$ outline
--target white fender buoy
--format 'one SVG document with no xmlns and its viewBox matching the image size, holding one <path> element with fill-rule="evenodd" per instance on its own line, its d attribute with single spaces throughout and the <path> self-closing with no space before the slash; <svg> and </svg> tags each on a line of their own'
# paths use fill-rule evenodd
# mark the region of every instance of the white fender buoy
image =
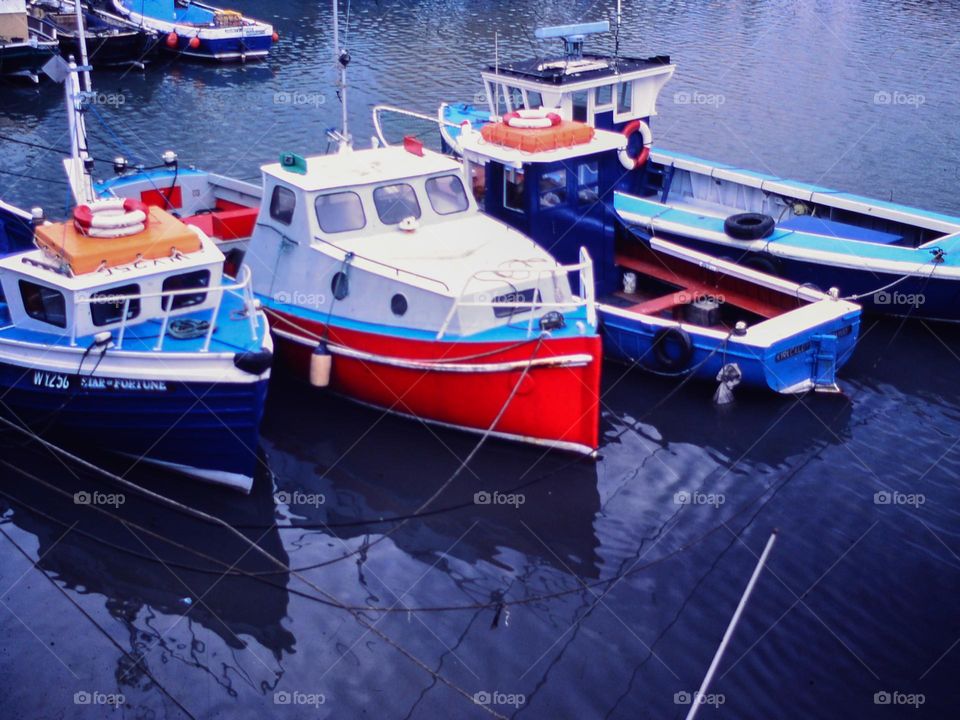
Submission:
<svg viewBox="0 0 960 720">
<path fill-rule="evenodd" d="M 330 382 L 332 363 L 332 356 L 325 343 L 319 343 L 311 355 L 310 362 L 310 384 L 315 387 L 323 388 L 328 386 Z"/>
</svg>

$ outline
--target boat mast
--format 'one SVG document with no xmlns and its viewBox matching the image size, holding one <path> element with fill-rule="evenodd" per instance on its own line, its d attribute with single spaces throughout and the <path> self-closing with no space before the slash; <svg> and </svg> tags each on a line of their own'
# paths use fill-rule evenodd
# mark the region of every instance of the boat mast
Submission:
<svg viewBox="0 0 960 720">
<path fill-rule="evenodd" d="M 87 92 L 91 92 L 91 81 L 88 63 L 88 58 L 85 34 L 82 5 L 81 0 L 74 0 L 78 36 L 78 41 L 80 52 L 79 62 L 83 68 L 83 90 Z"/>
<path fill-rule="evenodd" d="M 616 21 L 615 44 L 615 50 L 614 57 L 619 58 L 620 35 L 621 25 L 621 6 L 622 0 L 617 0 Z"/>
<path fill-rule="evenodd" d="M 346 70 L 351 58 L 349 53 L 346 49 L 340 50 L 339 35 L 338 0 L 332 0 L 333 14 L 334 55 L 338 73 L 337 87 L 342 109 L 341 149 L 350 148 L 351 140 L 348 127 L 347 81 Z"/>
<path fill-rule="evenodd" d="M 71 60 L 68 65 L 69 71 L 64 81 L 68 119 L 68 125 L 71 141 L 71 155 L 63 161 L 74 199 L 79 204 L 88 203 L 95 199 L 92 184 L 93 160 L 89 153 L 85 123 L 82 106 L 85 93 L 81 90 L 79 78 L 80 70 L 75 61 Z"/>
</svg>

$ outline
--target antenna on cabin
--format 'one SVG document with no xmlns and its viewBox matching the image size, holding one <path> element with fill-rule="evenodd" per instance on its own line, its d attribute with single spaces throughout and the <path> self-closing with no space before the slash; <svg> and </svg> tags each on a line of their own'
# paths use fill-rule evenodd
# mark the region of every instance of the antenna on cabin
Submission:
<svg viewBox="0 0 960 720">
<path fill-rule="evenodd" d="M 615 43 L 615 50 L 614 54 L 615 58 L 619 58 L 620 35 L 622 14 L 622 0 L 617 0 L 616 20 Z"/>
<path fill-rule="evenodd" d="M 535 31 L 535 36 L 539 39 L 562 38 L 564 42 L 565 54 L 568 59 L 580 59 L 583 55 L 583 47 L 585 36 L 591 34 L 609 32 L 610 26 L 609 21 L 598 21 L 600 22 L 586 23 L 540 28 Z"/>
<path fill-rule="evenodd" d="M 348 115 L 346 70 L 351 58 L 347 48 L 341 50 L 339 42 L 338 0 L 332 0 L 333 14 L 334 55 L 338 73 L 337 92 L 342 106 L 342 130 L 340 136 L 341 148 L 350 146 L 351 140 L 348 128 Z"/>
</svg>

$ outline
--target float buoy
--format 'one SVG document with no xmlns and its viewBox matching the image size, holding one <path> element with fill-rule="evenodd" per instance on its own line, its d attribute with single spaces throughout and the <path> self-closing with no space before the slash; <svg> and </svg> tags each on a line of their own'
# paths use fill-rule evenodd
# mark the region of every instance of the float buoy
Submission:
<svg viewBox="0 0 960 720">
<path fill-rule="evenodd" d="M 190 39 L 188 44 L 189 48 L 195 50 L 199 48 L 201 43 L 200 38 L 195 36 Z"/>
<path fill-rule="evenodd" d="M 280 37 L 278 32 L 274 31 L 272 35 L 272 40 L 273 44 L 278 42 Z"/>
<path fill-rule="evenodd" d="M 521 129 L 544 129 L 554 127 L 558 125 L 562 122 L 562 118 L 557 113 L 548 111 L 544 109 L 521 109 L 516 111 L 510 112 L 503 116 L 503 122 L 511 127 Z"/>
<path fill-rule="evenodd" d="M 89 204 L 77 206 L 73 214 L 75 228 L 83 235 L 100 238 L 114 238 L 130 236 L 144 231 L 149 221 L 149 208 L 138 200 L 128 198 L 126 199 L 107 199 L 95 201 Z"/>
<path fill-rule="evenodd" d="M 174 49 L 178 46 L 179 38 L 176 32 L 170 32 L 167 36 L 165 41 L 168 48 Z"/>
<path fill-rule="evenodd" d="M 623 134 L 628 140 L 636 133 L 640 134 L 643 144 L 641 150 L 635 158 L 630 156 L 627 148 L 620 150 L 618 154 L 621 163 L 625 169 L 630 170 L 642 167 L 646 163 L 649 158 L 653 137 L 652 132 L 648 124 L 641 120 L 633 120 L 624 127 Z"/>
<path fill-rule="evenodd" d="M 310 384 L 315 387 L 323 388 L 329 386 L 332 366 L 332 356 L 325 343 L 320 342 L 311 354 L 310 362 L 309 375 Z"/>
</svg>

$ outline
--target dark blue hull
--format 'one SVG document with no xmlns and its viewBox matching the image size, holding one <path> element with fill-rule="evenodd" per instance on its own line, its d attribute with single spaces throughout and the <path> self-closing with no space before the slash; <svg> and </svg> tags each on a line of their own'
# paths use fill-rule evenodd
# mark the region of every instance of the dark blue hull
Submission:
<svg viewBox="0 0 960 720">
<path fill-rule="evenodd" d="M 178 36 L 177 46 L 171 47 L 166 44 L 166 35 L 162 35 L 160 45 L 164 51 L 190 58 L 218 62 L 232 62 L 262 59 L 269 55 L 273 42 L 271 37 L 267 35 L 243 37 L 210 39 L 199 37 L 199 46 L 195 48 L 190 47 L 191 36 Z"/>
<path fill-rule="evenodd" d="M 3 395 L 3 413 L 17 424 L 26 424 L 37 433 L 57 438 L 76 447 L 93 446 L 147 460 L 174 465 L 186 472 L 217 482 L 216 474 L 252 478 L 258 463 L 257 452 L 260 424 L 266 398 L 268 379 L 261 379 L 246 383 L 226 383 L 126 380 L 34 370 L 0 363 L 0 391 Z"/>
</svg>

